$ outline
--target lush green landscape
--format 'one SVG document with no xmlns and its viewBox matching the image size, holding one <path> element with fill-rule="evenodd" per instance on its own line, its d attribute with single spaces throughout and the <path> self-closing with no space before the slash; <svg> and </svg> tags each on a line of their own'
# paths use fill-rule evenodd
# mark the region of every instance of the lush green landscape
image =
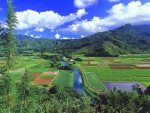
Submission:
<svg viewBox="0 0 150 113">
<path fill-rule="evenodd" d="M 34 39 L 28 36 L 16 35 L 15 31 L 17 20 L 11 0 L 7 1 L 8 8 L 7 17 L 5 22 L 7 27 L 3 27 L 0 23 L 0 89 L 0 113 L 150 113 L 150 53 L 149 55 L 150 47 L 150 33 L 144 31 L 129 24 L 127 24 L 116 29 L 100 33 L 100 32 L 83 39 L 75 40 L 66 40 L 44 39 Z M 133 91 L 124 91 L 124 89 L 119 90 L 115 86 L 109 91 L 104 82 L 111 83 L 137 83 L 131 86 Z"/>
</svg>

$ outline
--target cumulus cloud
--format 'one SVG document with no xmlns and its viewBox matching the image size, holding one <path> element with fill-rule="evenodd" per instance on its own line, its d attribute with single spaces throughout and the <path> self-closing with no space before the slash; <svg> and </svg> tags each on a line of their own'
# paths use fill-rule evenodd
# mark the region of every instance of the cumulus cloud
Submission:
<svg viewBox="0 0 150 113">
<path fill-rule="evenodd" d="M 95 17 L 90 21 L 87 20 L 77 21 L 73 24 L 68 26 L 68 28 L 61 29 L 60 31 L 69 32 L 71 32 L 75 34 L 81 34 L 82 36 L 91 34 L 101 31 L 105 31 L 108 29 L 101 27 L 100 23 L 101 21 L 102 20 L 98 17 Z"/>
<path fill-rule="evenodd" d="M 57 33 L 55 36 L 56 39 L 59 39 L 60 37 L 61 36 Z"/>
<path fill-rule="evenodd" d="M 109 16 L 102 18 L 94 16 L 93 19 L 89 20 L 85 20 L 79 21 L 74 22 L 72 25 L 70 25 L 66 28 L 60 30 L 60 31 L 69 32 L 76 34 L 85 35 L 89 35 L 93 34 L 97 32 L 101 32 L 109 30 L 113 28 L 114 28 L 118 27 L 127 23 L 130 23 L 134 25 L 141 24 L 146 24 L 146 23 L 150 24 L 150 2 L 148 2 L 142 5 L 143 4 L 139 1 L 133 1 L 125 5 L 121 3 L 114 5 L 111 9 L 107 11 L 108 15 Z"/>
<path fill-rule="evenodd" d="M 28 35 L 30 32 L 30 30 L 28 30 L 25 32 L 25 35 L 29 36 Z"/>
<path fill-rule="evenodd" d="M 41 32 L 42 32 L 46 29 L 42 28 L 37 28 L 32 31 Z"/>
<path fill-rule="evenodd" d="M 34 34 L 30 35 L 30 37 L 35 37 L 32 35 Z"/>
<path fill-rule="evenodd" d="M 81 38 L 84 38 L 86 36 L 82 35 L 81 34 Z"/>
<path fill-rule="evenodd" d="M 79 8 L 84 8 L 94 4 L 98 2 L 98 0 L 74 0 L 74 5 Z"/>
<path fill-rule="evenodd" d="M 107 0 L 110 2 L 119 2 L 121 0 Z"/>
<path fill-rule="evenodd" d="M 61 38 L 64 39 L 69 39 L 71 38 L 65 37 Z"/>
<path fill-rule="evenodd" d="M 28 10 L 21 12 L 16 12 L 16 15 L 18 20 L 18 24 L 17 29 L 20 30 L 32 28 L 43 28 L 54 29 L 59 26 L 64 24 L 65 23 L 70 22 L 82 17 L 83 16 L 87 14 L 88 13 L 84 10 L 86 9 L 79 9 L 76 13 L 72 13 L 66 16 L 59 15 L 59 14 L 52 11 L 39 12 L 41 13 L 32 10 Z"/>
<path fill-rule="evenodd" d="M 33 37 L 35 38 L 41 38 L 43 36 L 41 35 L 37 36 Z"/>
</svg>

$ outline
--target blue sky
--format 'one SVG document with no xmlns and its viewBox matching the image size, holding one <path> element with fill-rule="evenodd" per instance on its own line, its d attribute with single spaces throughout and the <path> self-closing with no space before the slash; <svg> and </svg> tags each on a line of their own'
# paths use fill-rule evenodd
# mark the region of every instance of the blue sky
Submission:
<svg viewBox="0 0 150 113">
<path fill-rule="evenodd" d="M 90 0 L 14 0 L 13 5 L 16 7 L 15 10 L 18 20 L 18 25 L 16 29 L 19 34 L 27 35 L 32 37 L 39 38 L 41 37 L 46 38 L 55 38 L 59 39 L 61 38 L 65 39 L 70 38 L 80 38 L 82 37 L 91 35 L 98 32 L 101 32 L 117 28 L 118 27 L 127 23 L 131 23 L 133 25 L 145 24 L 149 24 L 150 22 L 150 1 L 146 0 Z M 4 26 L 5 22 L 4 21 L 6 17 L 7 7 L 7 0 L 0 0 L 0 20 L 3 24 Z"/>
</svg>

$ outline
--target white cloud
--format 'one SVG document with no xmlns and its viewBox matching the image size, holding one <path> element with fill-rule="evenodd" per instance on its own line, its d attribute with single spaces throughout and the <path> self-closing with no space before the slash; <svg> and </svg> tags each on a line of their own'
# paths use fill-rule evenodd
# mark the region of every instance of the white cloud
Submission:
<svg viewBox="0 0 150 113">
<path fill-rule="evenodd" d="M 41 38 L 43 36 L 41 35 L 37 36 L 33 38 Z"/>
<path fill-rule="evenodd" d="M 108 29 L 100 27 L 100 21 L 101 21 L 99 17 L 95 17 L 90 21 L 87 20 L 77 21 L 73 24 L 68 26 L 68 28 L 61 29 L 60 31 L 69 32 L 76 34 L 81 34 L 82 36 L 91 34 L 101 31 L 105 31 Z"/>
<path fill-rule="evenodd" d="M 32 35 L 34 34 L 30 35 L 30 37 L 35 37 Z"/>
<path fill-rule="evenodd" d="M 56 39 L 59 39 L 60 37 L 61 36 L 57 33 L 55 36 Z"/>
<path fill-rule="evenodd" d="M 94 4 L 98 2 L 98 0 L 74 0 L 74 5 L 79 8 L 84 8 Z"/>
<path fill-rule="evenodd" d="M 86 36 L 82 35 L 81 34 L 81 38 L 84 38 Z"/>
<path fill-rule="evenodd" d="M 109 16 L 102 18 L 94 16 L 93 19 L 89 20 L 85 20 L 79 21 L 74 22 L 73 24 L 68 26 L 67 28 L 61 29 L 59 30 L 61 31 L 68 32 L 76 34 L 85 35 L 89 35 L 93 34 L 97 32 L 101 32 L 114 28 L 118 27 L 127 23 L 131 23 L 132 25 L 143 24 L 150 24 L 150 2 L 148 2 L 142 5 L 140 1 L 133 1 L 126 5 L 125 5 L 121 3 L 114 5 L 111 9 L 107 11 L 108 15 Z"/>
<path fill-rule="evenodd" d="M 26 36 L 29 36 L 27 35 L 29 34 L 25 33 Z"/>
<path fill-rule="evenodd" d="M 64 37 L 61 39 L 70 39 L 68 37 Z"/>
<path fill-rule="evenodd" d="M 46 29 L 43 28 L 37 28 L 32 31 L 42 32 Z"/>
<path fill-rule="evenodd" d="M 29 36 L 28 35 L 30 32 L 30 30 L 28 30 L 25 32 L 25 35 Z"/>
<path fill-rule="evenodd" d="M 107 0 L 110 2 L 119 2 L 121 0 Z"/>
<path fill-rule="evenodd" d="M 32 28 L 43 28 L 54 29 L 59 26 L 64 24 L 65 23 L 70 22 L 82 17 L 83 16 L 87 14 L 88 13 L 84 10 L 86 9 L 79 9 L 76 13 L 72 13 L 66 16 L 59 15 L 59 14 L 52 11 L 39 12 L 41 13 L 32 10 L 28 10 L 21 12 L 16 12 L 16 14 L 18 21 L 19 25 L 18 23 L 17 29 L 20 30 Z"/>
</svg>

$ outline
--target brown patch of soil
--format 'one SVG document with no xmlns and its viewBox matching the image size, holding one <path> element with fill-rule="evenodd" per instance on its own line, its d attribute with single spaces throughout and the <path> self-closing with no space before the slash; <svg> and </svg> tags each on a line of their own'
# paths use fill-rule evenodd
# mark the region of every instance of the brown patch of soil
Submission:
<svg viewBox="0 0 150 113">
<path fill-rule="evenodd" d="M 133 69 L 133 67 L 129 66 L 109 66 L 110 69 Z"/>
<path fill-rule="evenodd" d="M 31 76 L 36 77 L 40 76 L 42 73 L 43 72 L 36 72 L 34 73 L 30 73 Z"/>
<path fill-rule="evenodd" d="M 124 65 L 120 64 L 109 64 L 109 66 L 119 66 L 119 67 Z"/>
<path fill-rule="evenodd" d="M 49 84 L 52 79 L 53 78 L 39 78 L 35 80 L 34 83 L 37 84 Z"/>
<path fill-rule="evenodd" d="M 103 60 L 114 60 L 114 58 L 100 58 Z"/>
<path fill-rule="evenodd" d="M 108 65 L 104 64 L 100 64 L 97 66 L 104 67 L 102 66 L 106 67 Z"/>
<path fill-rule="evenodd" d="M 130 64 L 124 64 L 124 66 L 131 66 L 131 67 L 136 65 Z"/>
<path fill-rule="evenodd" d="M 80 66 L 99 66 L 96 64 L 83 64 Z"/>
<path fill-rule="evenodd" d="M 150 69 L 150 67 L 139 67 L 135 66 L 136 69 Z"/>
<path fill-rule="evenodd" d="M 0 62 L 0 66 L 3 66 L 4 64 L 4 62 Z"/>
<path fill-rule="evenodd" d="M 138 62 L 138 64 L 150 64 L 150 62 Z"/>
<path fill-rule="evenodd" d="M 121 64 L 123 62 L 118 61 L 114 61 L 111 63 L 117 64 Z"/>
<path fill-rule="evenodd" d="M 46 75 L 55 74 L 57 74 L 56 70 L 55 72 L 45 72 L 42 74 Z"/>
<path fill-rule="evenodd" d="M 40 64 L 45 64 L 45 62 L 40 62 Z"/>
</svg>

